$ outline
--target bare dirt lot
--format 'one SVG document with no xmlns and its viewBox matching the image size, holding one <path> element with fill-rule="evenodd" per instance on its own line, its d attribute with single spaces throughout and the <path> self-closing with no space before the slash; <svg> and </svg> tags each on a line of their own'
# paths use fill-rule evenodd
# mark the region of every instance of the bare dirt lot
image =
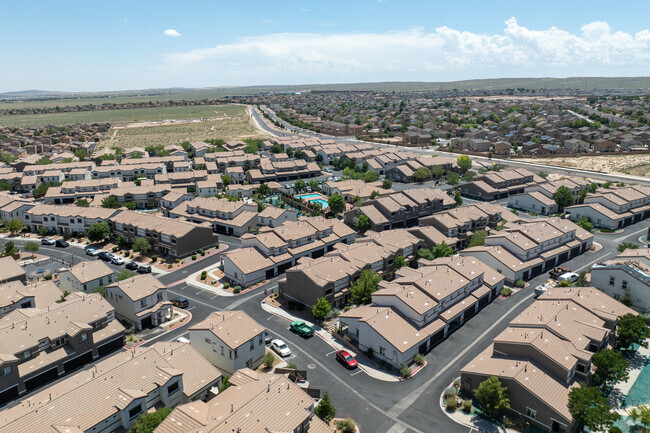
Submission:
<svg viewBox="0 0 650 433">
<path fill-rule="evenodd" d="M 638 155 L 617 155 L 605 156 L 583 157 L 544 158 L 518 159 L 521 161 L 566 167 L 599 171 L 604 173 L 621 174 L 650 177 L 650 154 Z"/>
</svg>

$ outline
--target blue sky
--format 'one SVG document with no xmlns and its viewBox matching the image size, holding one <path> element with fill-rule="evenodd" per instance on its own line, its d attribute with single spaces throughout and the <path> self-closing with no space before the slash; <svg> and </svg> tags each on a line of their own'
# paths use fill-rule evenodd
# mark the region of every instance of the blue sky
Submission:
<svg viewBox="0 0 650 433">
<path fill-rule="evenodd" d="M 467 1 L 462 2 L 376 0 L 320 1 L 76 1 L 3 1 L 0 31 L 0 52 L 5 66 L 0 69 L 0 92 L 33 89 L 72 91 L 90 91 L 169 87 L 202 87 L 226 85 L 289 84 L 385 81 L 448 81 L 464 79 L 533 76 L 624 76 L 647 75 L 650 68 L 650 23 L 647 19 L 647 5 L 640 1 Z"/>
</svg>

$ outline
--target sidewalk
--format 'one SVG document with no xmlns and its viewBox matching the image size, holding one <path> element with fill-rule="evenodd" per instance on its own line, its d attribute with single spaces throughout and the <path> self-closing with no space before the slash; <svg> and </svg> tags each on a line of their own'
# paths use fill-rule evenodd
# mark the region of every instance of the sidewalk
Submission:
<svg viewBox="0 0 650 433">
<path fill-rule="evenodd" d="M 380 370 L 369 362 L 364 356 L 359 356 L 347 346 L 340 343 L 328 332 L 318 325 L 295 316 L 288 312 L 280 308 L 266 304 L 263 300 L 261 305 L 264 310 L 269 313 L 283 318 L 291 322 L 298 320 L 303 321 L 315 329 L 315 334 L 328 344 L 332 349 L 336 351 L 344 349 L 357 359 L 359 368 L 364 371 L 367 375 L 376 379 L 388 382 L 398 382 L 401 380 L 396 376 L 392 375 Z"/>
<path fill-rule="evenodd" d="M 236 294 L 223 289 L 223 283 L 218 286 L 214 286 L 204 283 L 198 281 L 196 277 L 200 276 L 203 271 L 204 270 L 200 270 L 190 275 L 185 279 L 185 283 L 189 286 L 199 288 L 213 293 L 219 296 L 228 297 L 234 297 Z M 215 265 L 207 270 L 208 273 L 213 269 L 217 268 L 220 265 Z"/>
</svg>

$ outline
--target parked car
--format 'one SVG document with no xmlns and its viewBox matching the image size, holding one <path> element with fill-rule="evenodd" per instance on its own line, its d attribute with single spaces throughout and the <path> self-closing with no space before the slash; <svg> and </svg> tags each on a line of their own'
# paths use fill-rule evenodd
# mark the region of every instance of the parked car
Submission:
<svg viewBox="0 0 650 433">
<path fill-rule="evenodd" d="M 569 268 L 558 266 L 551 270 L 549 273 L 550 278 L 555 279 L 564 274 L 567 273 L 571 272 Z"/>
<path fill-rule="evenodd" d="M 91 247 L 86 247 L 85 249 L 85 253 L 90 256 L 97 256 L 100 252 L 101 251 Z"/>
<path fill-rule="evenodd" d="M 579 277 L 578 273 L 568 272 L 559 276 L 557 279 L 558 282 L 567 281 L 571 282 L 569 283 L 574 283 Z"/>
<path fill-rule="evenodd" d="M 359 365 L 358 364 L 355 358 L 348 352 L 344 350 L 340 350 L 336 352 L 336 360 L 338 361 L 344 366 L 349 369 L 353 369 L 357 367 Z"/>
<path fill-rule="evenodd" d="M 308 325 L 303 321 L 294 321 L 290 323 L 290 328 L 291 330 L 304 338 L 307 338 L 313 336 L 315 331 L 314 328 Z"/>
<path fill-rule="evenodd" d="M 49 238 L 44 238 L 42 239 L 41 240 L 41 245 L 55 245 L 56 242 L 53 240 Z"/>
<path fill-rule="evenodd" d="M 126 262 L 125 261 L 122 257 L 116 256 L 115 255 L 111 258 L 111 262 L 114 264 L 118 265 L 122 265 Z"/>
<path fill-rule="evenodd" d="M 176 298 L 172 300 L 172 304 L 177 307 L 179 308 L 183 308 L 184 309 L 189 307 L 189 302 L 186 298 L 182 297 L 176 297 Z"/>
<path fill-rule="evenodd" d="M 151 266 L 147 265 L 140 265 L 137 270 L 138 273 L 151 273 Z"/>
<path fill-rule="evenodd" d="M 264 340 L 265 344 L 270 344 L 272 340 L 272 338 L 270 334 L 267 334 L 269 333 L 265 331 L 264 334 Z"/>
<path fill-rule="evenodd" d="M 57 247 L 59 247 L 64 248 L 69 246 L 69 243 L 66 241 L 62 239 L 58 239 L 60 240 L 56 240 L 55 245 Z"/>
<path fill-rule="evenodd" d="M 275 339 L 271 341 L 271 348 L 281 356 L 284 357 L 290 356 L 291 352 L 288 346 L 282 340 L 278 339 Z"/>
<path fill-rule="evenodd" d="M 186 337 L 178 337 L 176 340 L 176 342 L 183 343 L 190 343 L 190 339 Z"/>
<path fill-rule="evenodd" d="M 97 256 L 98 256 L 99 259 L 106 261 L 111 261 L 113 257 L 113 254 L 109 252 L 105 251 L 100 251 Z"/>
<path fill-rule="evenodd" d="M 126 264 L 125 268 L 131 270 L 136 270 L 140 267 L 139 266 L 135 261 L 131 261 Z"/>
</svg>

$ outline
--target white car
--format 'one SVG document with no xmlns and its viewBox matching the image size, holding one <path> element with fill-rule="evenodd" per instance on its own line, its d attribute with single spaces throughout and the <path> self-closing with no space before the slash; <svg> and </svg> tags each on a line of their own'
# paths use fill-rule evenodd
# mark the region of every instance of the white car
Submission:
<svg viewBox="0 0 650 433">
<path fill-rule="evenodd" d="M 280 356 L 285 357 L 290 356 L 291 352 L 288 346 L 281 340 L 279 339 L 275 339 L 271 341 L 271 346 L 273 350 L 277 352 Z"/>
<path fill-rule="evenodd" d="M 176 340 L 176 342 L 183 343 L 190 343 L 190 339 L 186 337 L 178 337 Z"/>
<path fill-rule="evenodd" d="M 85 251 L 87 255 L 94 256 L 96 256 L 102 251 L 91 247 L 86 247 Z"/>
<path fill-rule="evenodd" d="M 112 263 L 118 265 L 123 265 L 125 262 L 123 258 L 118 256 L 113 256 L 111 260 Z"/>
</svg>

